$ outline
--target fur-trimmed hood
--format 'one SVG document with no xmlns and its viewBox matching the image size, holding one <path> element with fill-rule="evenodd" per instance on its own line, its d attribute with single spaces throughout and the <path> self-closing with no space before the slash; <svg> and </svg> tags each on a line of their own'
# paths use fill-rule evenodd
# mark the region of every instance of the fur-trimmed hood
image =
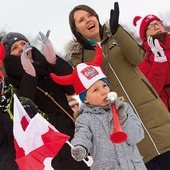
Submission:
<svg viewBox="0 0 170 170">
<path fill-rule="evenodd" d="M 71 40 L 66 44 L 65 49 L 66 54 L 64 58 L 66 61 L 70 61 L 71 59 L 71 55 L 74 53 L 80 54 L 82 50 L 82 45 L 74 38 L 75 39 Z"/>
<path fill-rule="evenodd" d="M 65 52 L 66 54 L 64 58 L 66 61 L 70 61 L 71 59 L 71 55 L 75 53 L 78 54 L 80 54 L 82 51 L 83 47 L 74 37 L 72 41 L 71 39 L 66 45 L 65 48 Z M 103 26 L 103 34 L 102 43 L 106 38 L 111 36 L 109 22 L 108 20 Z"/>
</svg>

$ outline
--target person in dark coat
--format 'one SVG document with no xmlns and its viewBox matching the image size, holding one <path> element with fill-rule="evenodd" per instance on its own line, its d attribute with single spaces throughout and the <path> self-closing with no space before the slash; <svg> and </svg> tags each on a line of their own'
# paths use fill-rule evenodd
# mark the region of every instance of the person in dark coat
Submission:
<svg viewBox="0 0 170 170">
<path fill-rule="evenodd" d="M 3 113 L 0 109 L 0 151 L 0 169 L 3 170 L 10 170 L 8 169 L 14 170 L 18 170 L 17 163 L 16 165 L 15 158 L 15 150 L 13 140 L 13 126 L 12 121 L 9 116 L 10 115 Z"/>
<path fill-rule="evenodd" d="M 4 76 L 2 72 L 0 70 L 0 169 L 3 170 L 10 170 L 8 169 L 17 170 L 18 168 L 18 167 L 15 161 L 15 150 L 13 140 L 13 124 L 11 118 L 11 112 L 8 111 L 11 109 L 8 109 L 7 100 L 10 101 L 10 95 L 11 90 L 7 89 L 6 87 L 4 88 L 5 85 L 4 80 Z M 4 47 L 0 42 L 0 67 L 2 66 L 2 62 L 1 61 L 3 58 L 5 54 L 4 52 L 3 54 Z M 7 92 L 8 90 L 8 94 Z"/>
<path fill-rule="evenodd" d="M 50 51 L 50 53 L 44 55 L 35 47 L 31 46 L 27 38 L 23 35 L 19 33 L 14 32 L 10 32 L 1 39 L 4 45 L 6 50 L 6 54 L 3 62 L 4 62 L 5 71 L 7 76 L 5 80 L 7 84 L 11 84 L 17 89 L 20 96 L 26 97 L 32 100 L 38 106 L 40 110 L 48 115 L 49 121 L 52 124 L 61 132 L 68 135 L 72 138 L 74 134 L 75 125 L 74 124 L 73 112 L 68 103 L 66 95 L 72 95 L 75 93 L 72 86 L 62 86 L 58 84 L 54 83 L 50 77 L 50 72 L 54 72 L 60 75 L 66 75 L 72 73 L 72 67 L 64 60 L 60 56 L 55 55 L 53 51 Z M 87 167 L 84 162 L 78 163 L 71 157 L 70 152 L 70 147 L 66 143 L 60 151 L 56 157 L 52 160 L 52 166 L 56 169 L 66 170 L 69 169 L 83 169 L 84 166 L 85 170 Z M 49 39 L 45 35 L 41 33 L 40 36 L 44 43 L 44 47 L 48 48 L 50 41 L 44 41 Z"/>
</svg>

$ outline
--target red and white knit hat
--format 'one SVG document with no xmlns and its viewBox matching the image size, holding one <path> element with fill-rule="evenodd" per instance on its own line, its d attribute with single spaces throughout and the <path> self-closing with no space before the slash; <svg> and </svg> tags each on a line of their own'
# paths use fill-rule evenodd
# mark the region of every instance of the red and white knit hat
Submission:
<svg viewBox="0 0 170 170">
<path fill-rule="evenodd" d="M 95 56 L 92 62 L 86 63 L 82 63 L 77 65 L 74 69 L 72 74 L 71 75 L 63 76 L 58 76 L 53 73 L 50 74 L 52 79 L 57 83 L 59 84 L 66 85 L 73 85 L 74 88 L 77 95 L 84 92 L 85 91 L 94 83 L 99 80 L 103 78 L 106 78 L 105 74 L 103 72 L 100 67 L 101 64 L 103 59 L 103 54 L 102 49 L 98 46 L 96 46 L 96 51 Z"/>
<path fill-rule="evenodd" d="M 144 17 L 142 17 L 138 16 L 134 17 L 133 21 L 133 25 L 136 26 L 138 36 L 143 40 L 145 39 L 146 35 L 146 28 L 149 24 L 150 22 L 154 20 L 161 21 L 161 19 L 154 15 L 148 15 Z"/>
</svg>

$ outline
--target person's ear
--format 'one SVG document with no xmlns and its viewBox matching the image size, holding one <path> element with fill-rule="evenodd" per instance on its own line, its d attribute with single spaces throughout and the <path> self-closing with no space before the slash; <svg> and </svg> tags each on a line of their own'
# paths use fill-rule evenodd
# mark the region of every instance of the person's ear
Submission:
<svg viewBox="0 0 170 170">
<path fill-rule="evenodd" d="M 88 101 L 86 97 L 85 96 L 84 103 L 86 103 L 87 105 Z"/>
</svg>

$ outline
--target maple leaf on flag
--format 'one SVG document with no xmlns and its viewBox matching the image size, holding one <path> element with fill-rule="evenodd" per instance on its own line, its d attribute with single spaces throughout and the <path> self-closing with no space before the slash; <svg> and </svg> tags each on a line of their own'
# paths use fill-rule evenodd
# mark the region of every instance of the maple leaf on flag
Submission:
<svg viewBox="0 0 170 170">
<path fill-rule="evenodd" d="M 16 95 L 14 93 L 14 121 L 13 128 L 14 140 L 16 152 L 16 161 L 20 169 L 21 170 L 53 170 L 51 163 L 52 160 L 57 154 L 64 144 L 66 142 L 69 140 L 70 136 L 61 133 L 56 129 L 45 119 L 38 113 L 31 119 L 20 102 Z"/>
</svg>

